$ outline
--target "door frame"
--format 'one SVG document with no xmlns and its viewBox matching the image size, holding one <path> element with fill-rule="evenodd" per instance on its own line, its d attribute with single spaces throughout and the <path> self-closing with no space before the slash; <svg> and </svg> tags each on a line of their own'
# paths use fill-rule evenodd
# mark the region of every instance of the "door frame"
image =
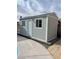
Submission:
<svg viewBox="0 0 79 59">
<path fill-rule="evenodd" d="M 29 36 L 32 37 L 32 19 L 29 19 L 28 24 L 29 32 Z"/>
</svg>

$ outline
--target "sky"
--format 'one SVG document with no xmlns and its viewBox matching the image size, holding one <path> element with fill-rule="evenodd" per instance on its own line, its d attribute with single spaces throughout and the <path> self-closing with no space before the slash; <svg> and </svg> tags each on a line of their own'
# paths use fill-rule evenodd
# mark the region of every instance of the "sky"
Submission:
<svg viewBox="0 0 79 59">
<path fill-rule="evenodd" d="M 37 15 L 50 12 L 56 12 L 57 16 L 60 17 L 61 17 L 61 0 L 17 0 L 17 16 L 28 16 Z"/>
</svg>

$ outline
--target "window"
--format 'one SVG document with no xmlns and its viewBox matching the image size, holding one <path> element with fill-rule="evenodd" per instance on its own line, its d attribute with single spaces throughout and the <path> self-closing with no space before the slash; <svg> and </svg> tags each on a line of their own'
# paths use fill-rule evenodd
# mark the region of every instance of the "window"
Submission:
<svg viewBox="0 0 79 59">
<path fill-rule="evenodd" d="M 40 19 L 38 20 L 37 18 L 36 23 L 36 27 L 42 27 L 42 20 Z"/>
<path fill-rule="evenodd" d="M 25 26 L 25 21 L 22 21 L 22 26 Z"/>
</svg>

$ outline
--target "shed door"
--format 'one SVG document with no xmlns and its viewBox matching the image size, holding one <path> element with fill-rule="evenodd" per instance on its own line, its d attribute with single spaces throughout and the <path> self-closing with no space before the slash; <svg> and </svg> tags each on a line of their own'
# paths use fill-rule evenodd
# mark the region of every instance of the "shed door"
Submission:
<svg viewBox="0 0 79 59">
<path fill-rule="evenodd" d="M 28 23 L 29 27 L 29 36 L 33 37 L 32 36 L 32 19 L 30 19 Z"/>
</svg>

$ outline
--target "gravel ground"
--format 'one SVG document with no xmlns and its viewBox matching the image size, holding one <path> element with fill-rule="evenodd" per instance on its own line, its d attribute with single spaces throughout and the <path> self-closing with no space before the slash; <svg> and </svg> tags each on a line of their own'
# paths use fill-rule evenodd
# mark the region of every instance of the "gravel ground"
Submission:
<svg viewBox="0 0 79 59">
<path fill-rule="evenodd" d="M 61 59 L 61 40 L 59 40 L 52 45 L 48 47 L 48 50 L 53 57 L 55 59 Z"/>
</svg>

